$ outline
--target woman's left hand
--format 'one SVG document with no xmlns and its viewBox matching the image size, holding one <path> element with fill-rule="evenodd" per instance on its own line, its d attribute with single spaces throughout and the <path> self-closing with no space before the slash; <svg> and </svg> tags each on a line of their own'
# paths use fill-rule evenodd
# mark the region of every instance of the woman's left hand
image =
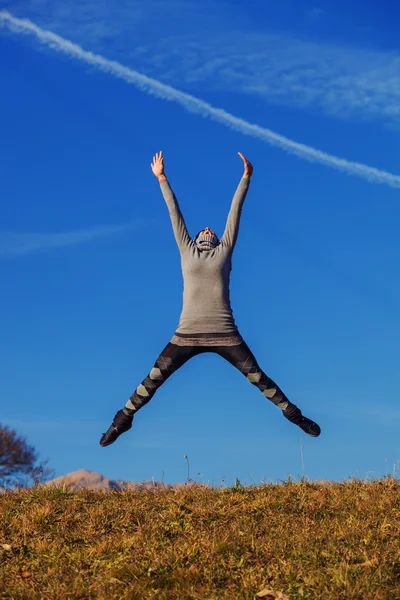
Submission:
<svg viewBox="0 0 400 600">
<path fill-rule="evenodd" d="M 243 161 L 244 165 L 244 173 L 243 177 L 249 178 L 252 176 L 253 170 L 253 166 L 241 152 L 238 152 L 239 155 Z"/>
</svg>

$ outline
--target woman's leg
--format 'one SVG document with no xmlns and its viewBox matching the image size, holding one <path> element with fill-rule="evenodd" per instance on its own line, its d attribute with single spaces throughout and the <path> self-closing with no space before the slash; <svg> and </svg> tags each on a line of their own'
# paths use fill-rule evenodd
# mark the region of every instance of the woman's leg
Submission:
<svg viewBox="0 0 400 600">
<path fill-rule="evenodd" d="M 203 347 L 195 346 L 180 346 L 169 342 L 157 359 L 151 371 L 137 388 L 128 401 L 123 409 L 126 414 L 132 415 L 149 402 L 161 385 L 176 371 L 185 364 L 188 360 L 204 351 Z"/>
<path fill-rule="evenodd" d="M 259 366 L 253 354 L 245 342 L 235 346 L 219 346 L 212 349 L 234 366 L 254 385 L 259 389 L 265 397 L 282 410 L 284 416 L 291 422 L 297 425 L 310 435 L 317 437 L 320 433 L 320 429 L 318 425 L 306 417 L 303 416 L 300 409 L 289 401 L 287 397 L 275 382 L 265 374 Z"/>
<path fill-rule="evenodd" d="M 204 348 L 197 346 L 180 346 L 169 342 L 157 359 L 151 371 L 138 387 L 128 401 L 123 409 L 119 410 L 115 416 L 111 425 L 105 433 L 101 436 L 100 443 L 101 446 L 107 446 L 111 444 L 123 433 L 127 431 L 131 428 L 134 415 L 139 409 L 149 402 L 159 388 L 171 375 L 191 358 L 205 351 Z"/>
</svg>

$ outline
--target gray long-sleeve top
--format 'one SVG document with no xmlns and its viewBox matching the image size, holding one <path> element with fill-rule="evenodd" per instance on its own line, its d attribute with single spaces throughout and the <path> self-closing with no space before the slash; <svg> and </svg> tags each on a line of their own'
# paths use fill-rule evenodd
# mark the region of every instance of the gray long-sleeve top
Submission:
<svg viewBox="0 0 400 600">
<path fill-rule="evenodd" d="M 167 180 L 159 184 L 168 208 L 176 241 L 181 255 L 181 263 L 184 287 L 183 294 L 183 305 L 178 327 L 176 332 L 182 334 L 234 334 L 238 332 L 234 319 L 230 303 L 230 292 L 229 288 L 232 254 L 237 238 L 242 207 L 248 190 L 250 179 L 243 177 L 240 182 L 234 195 L 223 235 L 217 248 L 207 251 L 200 251 L 189 235 L 178 202 Z"/>
</svg>

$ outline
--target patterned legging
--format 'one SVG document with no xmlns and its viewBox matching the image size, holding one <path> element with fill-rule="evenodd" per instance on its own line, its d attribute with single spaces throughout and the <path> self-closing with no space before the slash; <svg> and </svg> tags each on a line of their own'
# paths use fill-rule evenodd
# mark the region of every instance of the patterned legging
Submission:
<svg viewBox="0 0 400 600">
<path fill-rule="evenodd" d="M 190 359 L 199 354 L 207 352 L 213 352 L 218 354 L 234 366 L 254 385 L 261 391 L 264 396 L 270 400 L 282 410 L 285 410 L 288 406 L 292 406 L 288 399 L 279 387 L 260 368 L 253 354 L 245 342 L 235 346 L 180 346 L 169 342 L 156 361 L 153 368 L 129 399 L 125 408 L 131 411 L 136 412 L 151 400 L 155 393 L 164 382 Z"/>
</svg>

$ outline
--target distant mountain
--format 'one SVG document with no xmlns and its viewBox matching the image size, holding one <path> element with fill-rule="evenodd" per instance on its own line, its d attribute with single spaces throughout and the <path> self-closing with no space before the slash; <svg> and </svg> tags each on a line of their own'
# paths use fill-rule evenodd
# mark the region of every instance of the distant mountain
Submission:
<svg viewBox="0 0 400 600">
<path fill-rule="evenodd" d="M 109 479 L 98 473 L 82 469 L 54 479 L 42 484 L 46 486 L 66 487 L 74 491 L 85 488 L 93 491 L 104 490 L 115 490 L 120 491 L 129 490 L 142 491 L 160 489 L 181 489 L 190 485 L 197 485 L 205 487 L 210 487 L 209 485 L 201 483 L 186 483 L 168 484 L 158 481 L 128 482 L 120 480 Z M 334 482 L 327 480 L 319 480 L 309 482 L 320 487 L 329 487 Z"/>
<path fill-rule="evenodd" d="M 127 482 L 120 480 L 109 479 L 98 473 L 82 469 L 54 479 L 49 481 L 44 484 L 46 486 L 66 487 L 75 491 L 84 488 L 96 491 L 101 490 L 136 490 L 141 491 L 159 489 L 180 489 L 189 485 L 184 483 L 168 484 L 156 481 L 132 482 Z M 206 484 L 196 484 L 204 486 Z"/>
</svg>

